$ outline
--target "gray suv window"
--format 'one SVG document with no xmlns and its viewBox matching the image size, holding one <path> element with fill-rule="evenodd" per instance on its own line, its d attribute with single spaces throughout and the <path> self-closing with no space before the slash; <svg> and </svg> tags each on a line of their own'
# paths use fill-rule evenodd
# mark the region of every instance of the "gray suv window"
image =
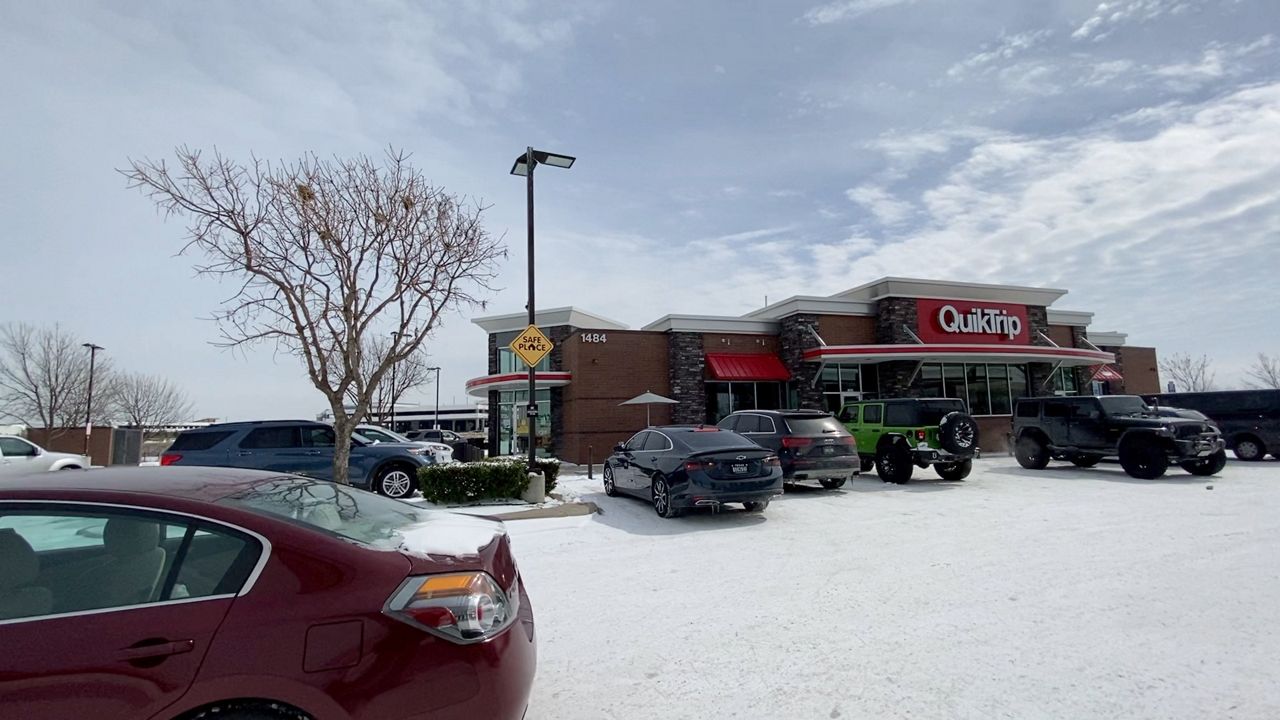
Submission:
<svg viewBox="0 0 1280 720">
<path fill-rule="evenodd" d="M 276 426 L 272 427 L 261 427 L 253 430 L 240 442 L 240 447 L 250 449 L 291 448 L 299 447 L 298 429 L 293 426 Z"/>
<path fill-rule="evenodd" d="M 732 429 L 739 433 L 756 433 L 762 431 L 762 417 L 752 414 L 738 415 L 737 425 Z"/>
</svg>

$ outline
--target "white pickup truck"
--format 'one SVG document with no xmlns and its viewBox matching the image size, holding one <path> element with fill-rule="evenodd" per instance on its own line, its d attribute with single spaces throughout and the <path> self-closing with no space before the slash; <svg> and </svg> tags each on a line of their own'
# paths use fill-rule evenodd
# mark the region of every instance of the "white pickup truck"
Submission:
<svg viewBox="0 0 1280 720">
<path fill-rule="evenodd" d="M 0 477 L 10 477 L 58 470 L 85 469 L 90 468 L 89 459 L 82 455 L 48 451 L 21 437 L 9 435 L 0 435 Z"/>
</svg>

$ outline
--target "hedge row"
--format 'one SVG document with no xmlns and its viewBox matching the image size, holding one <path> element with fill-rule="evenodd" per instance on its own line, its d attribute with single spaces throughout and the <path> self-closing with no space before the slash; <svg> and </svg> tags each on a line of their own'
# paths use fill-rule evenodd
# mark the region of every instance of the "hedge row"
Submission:
<svg viewBox="0 0 1280 720">
<path fill-rule="evenodd" d="M 520 498 L 528 488 L 528 479 L 525 458 L 508 457 L 487 459 L 479 462 L 427 466 L 419 469 L 418 474 L 420 488 L 425 499 L 436 504 L 459 504 L 489 499 Z M 538 459 L 535 464 L 544 474 L 546 481 L 546 490 L 549 494 L 555 487 L 559 469 L 559 461 Z"/>
</svg>

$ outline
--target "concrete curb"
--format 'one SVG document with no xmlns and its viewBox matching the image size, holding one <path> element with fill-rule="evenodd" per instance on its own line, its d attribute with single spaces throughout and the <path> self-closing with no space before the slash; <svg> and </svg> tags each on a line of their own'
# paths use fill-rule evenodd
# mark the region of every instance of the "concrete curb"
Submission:
<svg viewBox="0 0 1280 720">
<path fill-rule="evenodd" d="M 528 510 L 510 512 L 486 516 L 505 521 L 582 516 L 601 512 L 599 508 L 594 502 L 574 502 L 551 507 L 539 508 Z"/>
</svg>

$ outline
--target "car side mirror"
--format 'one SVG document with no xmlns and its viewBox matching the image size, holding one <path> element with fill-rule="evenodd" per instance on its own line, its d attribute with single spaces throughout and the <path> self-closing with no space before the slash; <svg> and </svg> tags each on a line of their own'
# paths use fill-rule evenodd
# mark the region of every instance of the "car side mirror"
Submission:
<svg viewBox="0 0 1280 720">
<path fill-rule="evenodd" d="M 614 452 L 621 453 L 626 452 L 627 448 L 625 443 L 619 443 L 614 446 Z"/>
</svg>

